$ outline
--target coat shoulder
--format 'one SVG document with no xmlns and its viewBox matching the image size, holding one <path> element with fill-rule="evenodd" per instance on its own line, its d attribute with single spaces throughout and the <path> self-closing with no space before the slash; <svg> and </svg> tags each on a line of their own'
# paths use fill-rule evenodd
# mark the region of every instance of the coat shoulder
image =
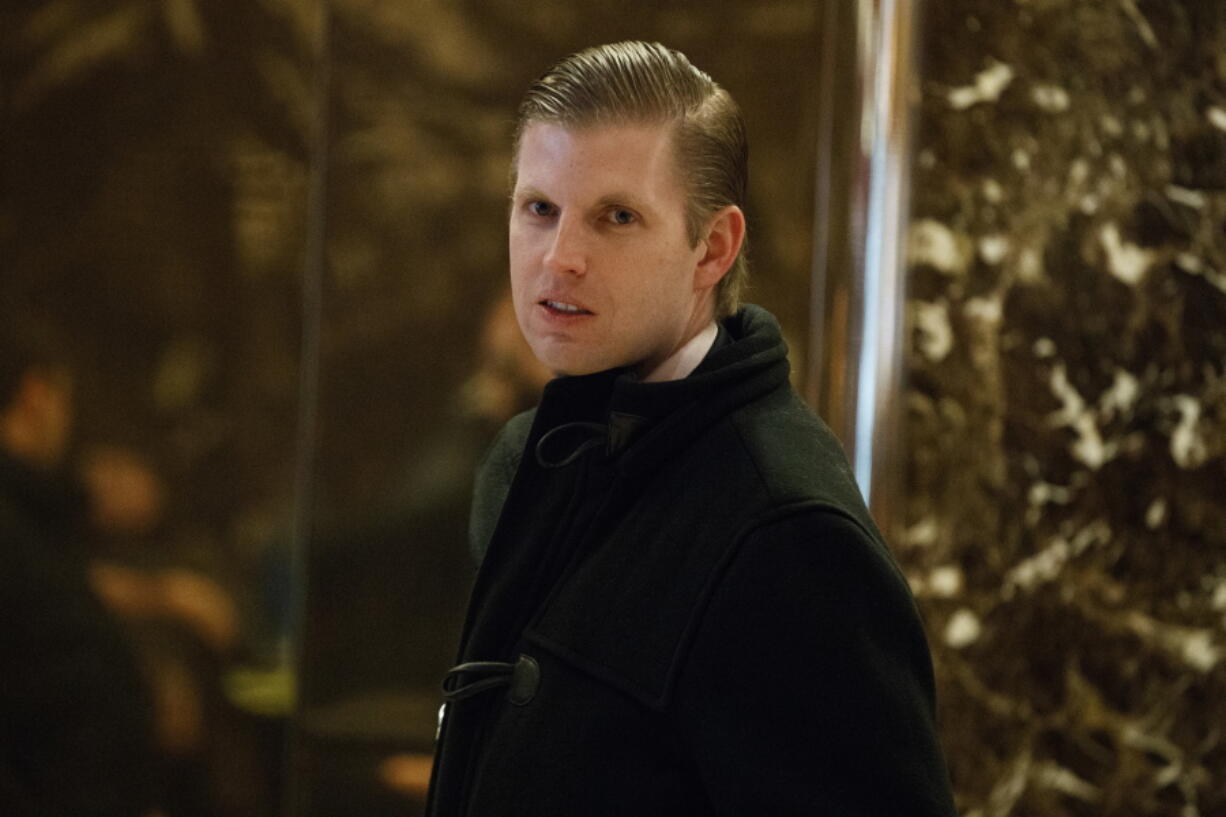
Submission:
<svg viewBox="0 0 1226 817">
<path fill-rule="evenodd" d="M 512 482 L 517 471 L 537 412 L 535 408 L 516 415 L 505 424 L 478 465 L 474 476 L 473 499 L 470 511 L 468 539 L 470 553 L 477 564 L 482 561 L 496 526 Z"/>
<path fill-rule="evenodd" d="M 745 459 L 741 472 L 760 486 L 763 495 L 761 505 L 756 511 L 757 523 L 763 524 L 807 507 L 823 508 L 855 521 L 870 538 L 881 541 L 882 537 L 871 517 L 840 442 L 831 430 L 789 387 L 730 414 L 726 421 L 737 440 L 737 455 Z"/>
</svg>

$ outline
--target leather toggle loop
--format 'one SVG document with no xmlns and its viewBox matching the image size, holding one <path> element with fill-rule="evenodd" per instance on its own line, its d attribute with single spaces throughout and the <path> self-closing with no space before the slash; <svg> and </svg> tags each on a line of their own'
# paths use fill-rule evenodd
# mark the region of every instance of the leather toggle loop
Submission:
<svg viewBox="0 0 1226 817">
<path fill-rule="evenodd" d="M 529 703 L 534 697 L 540 685 L 540 668 L 538 662 L 530 656 L 521 654 L 518 659 L 512 672 L 510 688 L 508 692 L 508 701 L 517 706 L 523 706 Z"/>
<path fill-rule="evenodd" d="M 535 448 L 535 455 L 538 463 L 542 468 L 551 469 L 562 468 L 577 460 L 584 452 L 608 443 L 608 425 L 593 422 L 575 421 L 552 428 L 539 439 Z M 570 435 L 569 446 L 563 436 Z"/>
<path fill-rule="evenodd" d="M 444 700 L 448 702 L 460 701 L 495 688 L 508 687 L 508 699 L 513 705 L 522 706 L 533 700 L 540 683 L 540 670 L 538 662 L 530 656 L 521 654 L 515 663 L 486 661 L 468 662 L 456 666 L 447 672 L 442 684 Z"/>
</svg>

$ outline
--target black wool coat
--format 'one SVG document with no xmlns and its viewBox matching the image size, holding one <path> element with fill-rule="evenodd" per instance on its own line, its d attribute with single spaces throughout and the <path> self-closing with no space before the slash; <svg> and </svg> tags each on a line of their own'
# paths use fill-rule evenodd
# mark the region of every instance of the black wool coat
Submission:
<svg viewBox="0 0 1226 817">
<path fill-rule="evenodd" d="M 690 378 L 666 383 L 641 383 L 622 371 L 556 379 L 547 387 L 540 407 L 508 424 L 478 474 L 472 531 L 484 556 L 466 618 L 458 668 L 448 677 L 449 700 L 440 733 L 428 813 L 437 817 L 719 815 L 951 815 L 955 812 L 935 728 L 931 661 L 911 592 L 865 508 L 836 439 L 790 388 L 785 346 L 773 316 L 749 306 L 722 324 L 721 340 Z"/>
</svg>

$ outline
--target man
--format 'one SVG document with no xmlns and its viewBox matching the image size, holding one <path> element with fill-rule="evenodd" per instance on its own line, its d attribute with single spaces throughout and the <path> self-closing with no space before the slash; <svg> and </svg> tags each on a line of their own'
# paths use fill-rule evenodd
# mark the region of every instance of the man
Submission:
<svg viewBox="0 0 1226 817">
<path fill-rule="evenodd" d="M 455 666 L 449 674 L 428 814 L 435 815 L 947 815 L 955 813 L 933 723 L 932 667 L 914 603 L 853 483 L 838 443 L 789 388 L 786 352 L 776 320 L 758 307 L 736 305 L 744 277 L 746 143 L 740 116 L 730 96 L 678 53 L 653 44 L 623 43 L 590 49 L 565 60 L 532 85 L 519 112 L 509 230 L 511 280 L 518 322 L 537 356 L 556 373 L 535 410 L 508 423 L 478 474 L 471 531 L 483 556 Z"/>
<path fill-rule="evenodd" d="M 62 469 L 73 426 L 71 370 L 46 332 L 9 317 L 0 328 L 0 583 L 0 664 L 5 668 L 0 690 L 0 813 L 17 817 L 85 817 L 138 817 L 152 812 L 156 761 L 152 745 L 152 704 L 135 659 L 118 626 L 91 590 L 80 536 L 88 514 L 85 493 Z"/>
</svg>

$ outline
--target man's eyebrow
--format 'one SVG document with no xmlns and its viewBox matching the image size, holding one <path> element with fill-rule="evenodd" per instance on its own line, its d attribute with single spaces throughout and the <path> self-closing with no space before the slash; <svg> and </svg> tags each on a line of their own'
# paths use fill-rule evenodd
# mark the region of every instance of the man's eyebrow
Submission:
<svg viewBox="0 0 1226 817">
<path fill-rule="evenodd" d="M 594 204 L 597 209 L 612 207 L 625 207 L 641 213 L 652 213 L 652 208 L 644 198 L 628 192 L 615 192 L 602 195 Z M 528 186 L 512 191 L 511 200 L 515 202 L 528 201 L 552 201 L 551 197 L 534 187 Z"/>
<path fill-rule="evenodd" d="M 512 192 L 511 198 L 514 200 L 549 200 L 549 197 L 534 187 L 524 187 L 526 188 L 517 189 Z"/>
<path fill-rule="evenodd" d="M 597 203 L 598 207 L 620 206 L 635 210 L 639 212 L 651 212 L 651 207 L 643 198 L 627 192 L 617 192 L 601 196 Z"/>
</svg>

